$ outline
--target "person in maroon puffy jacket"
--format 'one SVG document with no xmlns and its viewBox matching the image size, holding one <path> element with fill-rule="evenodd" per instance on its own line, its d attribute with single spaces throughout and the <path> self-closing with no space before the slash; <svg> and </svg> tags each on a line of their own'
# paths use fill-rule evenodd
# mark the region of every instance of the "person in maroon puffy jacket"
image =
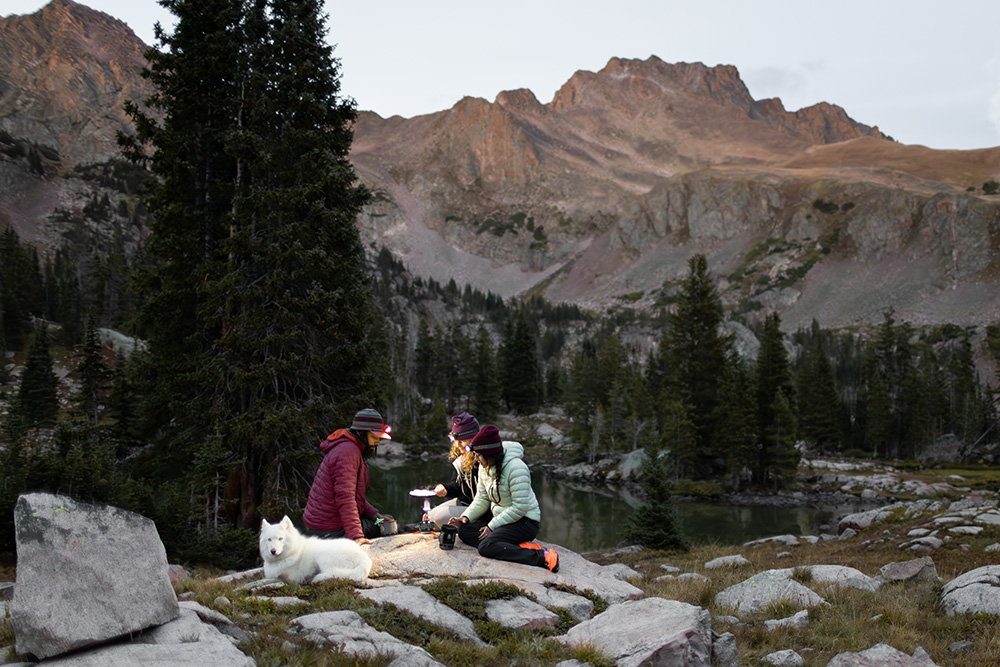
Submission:
<svg viewBox="0 0 1000 667">
<path fill-rule="evenodd" d="M 370 480 L 367 460 L 376 454 L 380 439 L 390 439 L 389 427 L 385 425 L 379 412 L 370 408 L 357 412 L 350 428 L 337 430 L 319 444 L 325 456 L 315 476 L 303 514 L 306 534 L 329 538 L 346 537 L 360 544 L 370 544 L 370 538 L 395 533 L 395 521 L 391 516 L 382 514 L 366 500 L 366 494 Z"/>
</svg>

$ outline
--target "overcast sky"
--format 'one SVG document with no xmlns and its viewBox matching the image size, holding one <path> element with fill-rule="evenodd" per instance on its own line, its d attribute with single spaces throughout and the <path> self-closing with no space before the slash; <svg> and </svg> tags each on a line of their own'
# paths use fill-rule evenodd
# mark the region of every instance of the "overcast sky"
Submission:
<svg viewBox="0 0 1000 667">
<path fill-rule="evenodd" d="M 611 57 L 646 59 L 653 54 L 666 61 L 735 65 L 755 100 L 778 96 L 790 112 L 823 101 L 842 106 L 854 120 L 874 126 L 901 142 L 941 149 L 970 149 L 1000 146 L 1000 0 L 841 0 L 832 3 L 753 0 L 618 0 L 614 3 L 591 0 L 511 0 L 485 2 L 474 0 L 326 0 L 330 40 L 342 65 L 342 92 L 363 108 L 387 117 L 397 114 L 406 117 L 447 109 L 467 94 L 493 101 L 500 91 L 527 87 L 545 104 L 576 70 L 600 71 Z M 152 24 L 158 20 L 169 27 L 173 17 L 152 0 L 83 0 L 85 4 L 125 21 L 145 42 L 152 44 Z M 0 14 L 29 14 L 39 9 L 47 0 L 0 0 Z"/>
</svg>

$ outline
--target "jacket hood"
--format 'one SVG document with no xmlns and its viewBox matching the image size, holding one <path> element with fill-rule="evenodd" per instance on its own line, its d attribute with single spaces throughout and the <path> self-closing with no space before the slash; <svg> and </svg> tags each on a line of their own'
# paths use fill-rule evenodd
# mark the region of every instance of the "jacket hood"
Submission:
<svg viewBox="0 0 1000 667">
<path fill-rule="evenodd" d="M 342 428 L 335 431 L 322 441 L 320 443 L 319 447 L 324 455 L 328 453 L 339 441 L 346 439 L 355 444 L 357 447 L 362 448 L 363 446 L 346 428 Z"/>
<path fill-rule="evenodd" d="M 509 460 L 518 459 L 523 459 L 524 448 L 519 442 L 513 441 L 502 441 L 502 445 L 504 449 L 504 455 L 503 466 L 505 466 Z"/>
</svg>

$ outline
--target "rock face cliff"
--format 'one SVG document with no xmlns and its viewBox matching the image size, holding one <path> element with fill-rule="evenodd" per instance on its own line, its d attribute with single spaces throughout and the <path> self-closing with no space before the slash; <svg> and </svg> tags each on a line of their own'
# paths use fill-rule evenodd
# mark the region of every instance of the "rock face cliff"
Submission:
<svg viewBox="0 0 1000 667">
<path fill-rule="evenodd" d="M 601 309 L 615 304 L 648 309 L 668 302 L 693 253 L 705 253 L 729 306 L 754 315 L 778 309 L 787 328 L 817 320 L 830 327 L 875 320 L 890 306 L 911 322 L 985 323 L 1000 320 L 997 256 L 1000 196 L 983 193 L 982 184 L 1000 177 L 1000 148 L 971 151 L 940 151 L 901 145 L 826 102 L 790 113 L 778 99 L 754 100 L 734 66 L 664 62 L 654 56 L 646 60 L 611 59 L 600 72 L 577 71 L 547 104 L 527 90 L 502 91 L 494 101 L 466 97 L 447 110 L 407 119 L 360 112 L 351 157 L 359 175 L 376 196 L 357 222 L 367 242 L 391 249 L 414 274 L 465 283 L 505 296 L 530 293 Z M 0 134 L 0 224 L 11 220 L 24 236 L 50 243 L 53 210 L 81 214 L 87 186 L 77 183 L 74 196 L 53 170 L 114 157 L 114 132 L 130 126 L 120 107 L 125 99 L 142 100 L 151 93 L 141 75 L 145 47 L 120 21 L 67 0 L 55 0 L 34 15 L 0 19 L 0 128 L 10 142 L 27 141 L 53 153 L 41 167 L 11 158 Z"/>
<path fill-rule="evenodd" d="M 36 143 L 58 151 L 64 160 L 75 162 L 100 162 L 117 155 L 115 132 L 132 128 L 122 108 L 126 100 L 143 101 L 153 90 L 139 75 L 146 62 L 143 54 L 147 48 L 125 24 L 110 16 L 69 0 L 54 0 L 34 14 L 0 19 L 0 129 L 15 137 L 29 138 Z"/>
<path fill-rule="evenodd" d="M 825 103 L 788 113 L 779 100 L 754 100 L 734 67 L 665 63 L 654 57 L 644 61 L 613 59 L 599 72 L 578 72 L 544 105 L 528 90 L 503 92 L 492 102 L 466 98 L 448 111 L 409 119 L 361 113 L 352 158 L 364 180 L 377 192 L 377 200 L 359 222 L 372 241 L 389 245 L 415 273 L 465 282 L 506 295 L 529 291 L 601 309 L 617 303 L 649 308 L 668 300 L 692 253 L 706 253 L 730 306 L 750 313 L 778 310 L 790 328 L 817 318 L 825 327 L 877 320 L 890 305 L 911 322 L 987 322 L 1000 318 L 1000 292 L 992 289 L 1000 198 L 982 193 L 982 184 L 1000 175 L 1000 150 L 937 151 L 894 143 L 877 129 L 853 121 L 841 108 Z"/>
</svg>

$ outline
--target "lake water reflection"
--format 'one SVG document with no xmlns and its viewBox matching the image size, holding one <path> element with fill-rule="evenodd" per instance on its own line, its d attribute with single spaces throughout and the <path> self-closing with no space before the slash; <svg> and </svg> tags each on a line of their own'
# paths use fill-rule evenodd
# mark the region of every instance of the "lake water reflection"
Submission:
<svg viewBox="0 0 1000 667">
<path fill-rule="evenodd" d="M 625 521 L 639 501 L 636 497 L 615 487 L 596 490 L 563 480 L 555 480 L 535 471 L 533 485 L 541 506 L 542 518 L 539 539 L 562 545 L 576 552 L 584 552 L 614 547 L 623 539 Z M 801 535 L 820 533 L 818 526 L 851 509 L 842 507 L 770 507 L 742 506 L 697 502 L 681 502 L 676 505 L 686 532 L 695 544 L 717 543 L 723 545 L 733 545 L 764 537 L 785 534 Z M 449 481 L 450 465 L 442 459 L 428 460 L 405 460 L 375 459 L 372 464 L 369 500 L 382 511 L 392 514 L 401 524 L 420 521 L 422 500 L 408 495 L 411 489 L 432 487 L 437 482 Z"/>
</svg>

